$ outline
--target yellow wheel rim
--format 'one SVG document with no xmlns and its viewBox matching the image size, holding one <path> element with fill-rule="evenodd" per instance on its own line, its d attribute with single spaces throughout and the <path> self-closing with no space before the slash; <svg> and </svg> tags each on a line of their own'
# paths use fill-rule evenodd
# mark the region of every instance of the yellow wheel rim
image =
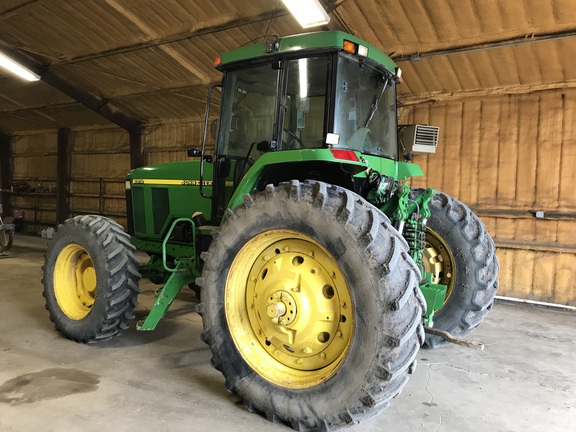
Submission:
<svg viewBox="0 0 576 432">
<path fill-rule="evenodd" d="M 349 287 L 337 263 L 330 253 L 310 237 L 294 231 L 284 230 L 271 230 L 258 235 L 243 246 L 234 260 L 230 269 L 225 290 L 225 308 L 228 325 L 234 341 L 244 359 L 260 376 L 277 385 L 289 388 L 309 388 L 324 382 L 337 372 L 344 360 L 352 342 L 354 320 L 352 302 Z"/>
<path fill-rule="evenodd" d="M 453 291 L 454 287 L 456 273 L 455 262 L 453 255 L 447 244 L 441 236 L 430 228 L 426 227 L 426 236 L 425 247 L 423 255 L 423 262 L 426 272 L 432 273 L 433 277 L 432 282 L 436 284 L 442 284 L 447 286 L 446 296 L 443 305 L 447 303 Z"/>
<path fill-rule="evenodd" d="M 60 252 L 56 260 L 54 271 L 54 288 L 56 299 L 60 308 L 65 315 L 74 320 L 80 320 L 87 316 L 90 311 L 94 301 L 96 289 L 96 275 L 92 259 L 86 250 L 78 244 L 69 244 Z"/>
</svg>

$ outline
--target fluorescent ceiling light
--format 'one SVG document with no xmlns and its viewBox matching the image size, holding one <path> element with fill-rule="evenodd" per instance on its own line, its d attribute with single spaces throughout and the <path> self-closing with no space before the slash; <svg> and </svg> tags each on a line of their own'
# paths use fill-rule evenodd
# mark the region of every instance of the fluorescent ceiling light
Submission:
<svg viewBox="0 0 576 432">
<path fill-rule="evenodd" d="M 38 81 L 40 78 L 40 76 L 34 73 L 8 57 L 0 52 L 0 67 L 1 67 L 18 76 L 28 81 Z"/>
<path fill-rule="evenodd" d="M 330 20 L 328 15 L 318 0 L 282 0 L 286 6 L 303 28 L 308 28 L 328 24 Z"/>
</svg>

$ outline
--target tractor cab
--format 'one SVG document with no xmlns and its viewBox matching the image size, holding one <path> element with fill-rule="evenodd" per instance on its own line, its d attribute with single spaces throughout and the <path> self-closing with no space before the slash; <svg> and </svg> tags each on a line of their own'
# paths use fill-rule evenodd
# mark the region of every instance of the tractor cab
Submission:
<svg viewBox="0 0 576 432">
<path fill-rule="evenodd" d="M 310 178 L 310 173 L 317 172 L 320 178 L 340 185 L 342 174 L 340 167 L 332 163 L 334 154 L 357 159 L 351 152 L 397 161 L 398 154 L 396 100 L 396 84 L 399 80 L 399 70 L 391 60 L 375 48 L 343 32 L 333 31 L 276 38 L 254 46 L 240 48 L 216 58 L 217 68 L 223 72 L 222 90 L 216 151 L 213 214 L 219 218 L 236 190 L 248 174 L 257 175 L 262 179 L 254 186 L 257 191 L 266 183 L 301 178 Z M 282 156 L 268 157 L 260 172 L 251 169 L 259 159 L 272 152 L 287 152 Z M 324 159 L 321 149 L 337 151 Z"/>
</svg>

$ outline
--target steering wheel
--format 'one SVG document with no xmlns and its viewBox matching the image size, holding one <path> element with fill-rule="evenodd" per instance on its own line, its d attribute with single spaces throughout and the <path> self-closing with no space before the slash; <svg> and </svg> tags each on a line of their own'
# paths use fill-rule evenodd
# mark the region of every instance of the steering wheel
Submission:
<svg viewBox="0 0 576 432">
<path fill-rule="evenodd" d="M 287 148 L 291 149 L 298 148 L 305 148 L 305 147 L 301 139 L 295 133 L 290 130 L 286 129 L 282 129 L 284 130 L 282 131 L 286 133 L 292 138 L 287 142 L 283 140 L 282 142 L 283 148 Z M 297 142 L 299 145 L 299 147 L 293 147 L 293 142 Z"/>
</svg>

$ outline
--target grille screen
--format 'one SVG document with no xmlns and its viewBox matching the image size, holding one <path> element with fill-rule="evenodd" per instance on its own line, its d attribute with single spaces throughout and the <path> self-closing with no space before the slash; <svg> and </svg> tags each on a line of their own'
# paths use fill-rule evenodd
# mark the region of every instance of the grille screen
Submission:
<svg viewBox="0 0 576 432">
<path fill-rule="evenodd" d="M 133 219 L 134 227 L 134 231 L 137 232 L 144 233 L 146 230 L 146 218 L 144 202 L 144 188 L 132 188 L 131 192 L 132 196 Z"/>
<path fill-rule="evenodd" d="M 152 188 L 152 201 L 153 211 L 154 233 L 159 234 L 169 214 L 169 197 L 167 188 Z"/>
</svg>

